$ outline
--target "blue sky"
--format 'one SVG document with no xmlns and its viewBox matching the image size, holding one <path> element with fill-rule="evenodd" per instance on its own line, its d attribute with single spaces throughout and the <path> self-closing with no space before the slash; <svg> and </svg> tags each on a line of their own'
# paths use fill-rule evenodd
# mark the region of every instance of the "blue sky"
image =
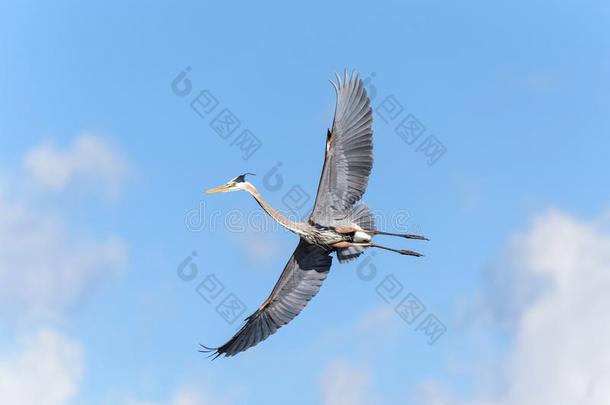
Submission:
<svg viewBox="0 0 610 405">
<path fill-rule="evenodd" d="M 609 236 L 610 31 L 607 24 L 610 8 L 606 2 L 410 2 L 371 2 L 234 4 L 187 2 L 179 4 L 119 3 L 81 4 L 72 2 L 1 4 L 0 14 L 0 224 L 0 374 L 0 402 L 65 404 L 356 403 L 525 403 L 535 397 L 543 403 L 604 403 L 610 366 L 578 348 L 587 344 L 594 353 L 608 353 L 601 342 L 610 332 L 602 327 L 593 335 L 563 332 L 591 327 L 584 314 L 605 314 L 610 302 L 598 288 L 609 285 Z M 383 252 L 368 256 L 378 272 L 370 282 L 358 276 L 363 261 L 334 267 L 320 293 L 297 319 L 259 346 L 234 358 L 210 362 L 196 351 L 198 344 L 219 345 L 231 336 L 240 323 L 228 324 L 197 292 L 197 285 L 212 273 L 225 287 L 218 300 L 233 292 L 252 312 L 266 297 L 298 240 L 283 229 L 252 229 L 261 218 L 258 207 L 246 193 L 208 196 L 202 192 L 246 171 L 258 174 L 250 179 L 274 207 L 287 211 L 285 195 L 296 185 L 313 196 L 322 166 L 324 135 L 333 118 L 334 93 L 328 80 L 345 67 L 359 71 L 374 99 L 375 164 L 364 201 L 389 223 L 430 236 L 431 242 L 387 241 L 423 252 L 426 258 L 405 258 Z M 408 325 L 393 310 L 410 292 L 426 307 L 420 318 Z M 422 136 L 410 146 L 394 130 L 410 113 L 426 128 Z M 209 124 L 226 107 L 242 124 L 225 140 Z M 432 346 L 417 325 L 432 314 L 447 330 Z M 205 89 L 219 102 L 213 112 L 200 118 L 189 104 Z M 246 160 L 235 142 L 243 129 L 250 129 L 262 146 Z M 447 151 L 432 165 L 418 146 L 432 134 Z M 403 288 L 388 305 L 377 293 L 379 283 L 392 274 Z M 194 252 L 197 275 L 192 282 L 179 279 L 176 267 Z M 188 67 L 191 92 L 176 96 L 171 82 Z M 403 107 L 399 115 L 387 124 L 381 116 L 390 95 Z M 185 218 L 200 206 L 204 226 L 186 227 Z M 577 371 L 582 387 L 551 382 L 575 380 L 563 367 Z M 284 183 L 276 191 L 271 185 L 274 167 Z M 548 308 L 564 308 L 574 316 L 560 316 Z M 311 201 L 296 213 L 307 215 Z M 514 370 L 532 370 L 528 379 Z"/>
</svg>

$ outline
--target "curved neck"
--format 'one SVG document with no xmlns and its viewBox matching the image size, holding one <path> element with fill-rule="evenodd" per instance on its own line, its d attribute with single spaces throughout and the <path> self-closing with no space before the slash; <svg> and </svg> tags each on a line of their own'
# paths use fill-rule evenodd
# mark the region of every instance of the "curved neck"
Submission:
<svg viewBox="0 0 610 405">
<path fill-rule="evenodd" d="M 256 188 L 252 184 L 248 183 L 245 190 L 252 195 L 252 196 L 266 213 L 270 216 L 277 222 L 284 227 L 293 232 L 300 234 L 300 229 L 297 223 L 292 221 L 286 217 L 278 211 L 271 207 L 263 198 Z"/>
</svg>

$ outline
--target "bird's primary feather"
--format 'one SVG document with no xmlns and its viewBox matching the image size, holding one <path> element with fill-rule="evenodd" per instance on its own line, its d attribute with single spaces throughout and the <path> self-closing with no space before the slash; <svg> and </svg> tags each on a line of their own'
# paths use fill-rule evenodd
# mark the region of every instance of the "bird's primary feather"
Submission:
<svg viewBox="0 0 610 405">
<path fill-rule="evenodd" d="M 208 348 L 203 346 L 202 352 L 209 352 L 216 357 L 221 355 L 232 356 L 258 344 L 298 315 L 312 297 L 316 295 L 327 276 L 332 263 L 331 251 L 301 240 L 285 267 L 280 277 L 269 296 L 260 307 L 260 308 L 247 318 L 245 323 L 242 327 L 229 341 L 217 348 Z"/>
<path fill-rule="evenodd" d="M 355 74 L 348 76 L 346 71 L 342 80 L 338 75 L 335 87 L 337 96 L 335 114 L 332 129 L 327 137 L 327 143 L 324 163 L 313 211 L 310 217 L 311 222 L 327 226 L 333 226 L 344 220 L 349 213 L 352 206 L 361 199 L 366 189 L 373 162 L 372 125 L 372 112 L 369 99 L 362 80 Z"/>
</svg>

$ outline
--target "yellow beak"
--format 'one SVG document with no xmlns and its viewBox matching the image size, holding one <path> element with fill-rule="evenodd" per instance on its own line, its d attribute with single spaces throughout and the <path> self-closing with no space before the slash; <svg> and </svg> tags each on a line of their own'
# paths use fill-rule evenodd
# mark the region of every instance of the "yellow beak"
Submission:
<svg viewBox="0 0 610 405">
<path fill-rule="evenodd" d="M 208 194 L 213 194 L 226 192 L 230 191 L 231 187 L 230 186 L 225 184 L 226 185 L 219 186 L 208 190 L 207 193 Z"/>
</svg>

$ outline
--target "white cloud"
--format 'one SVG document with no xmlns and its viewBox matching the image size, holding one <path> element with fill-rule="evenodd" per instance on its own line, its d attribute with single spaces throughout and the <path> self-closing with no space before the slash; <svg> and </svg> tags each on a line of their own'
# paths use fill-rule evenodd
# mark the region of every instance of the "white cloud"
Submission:
<svg viewBox="0 0 610 405">
<path fill-rule="evenodd" d="M 69 185 L 79 179 L 90 179 L 101 182 L 109 193 L 116 196 L 120 190 L 121 184 L 128 172 L 128 167 L 126 162 L 119 153 L 107 141 L 100 137 L 86 134 L 77 137 L 69 147 L 64 150 L 60 150 L 54 146 L 49 144 L 36 147 L 27 153 L 24 159 L 24 165 L 28 174 L 36 184 L 45 189 L 57 191 L 62 191 Z"/>
<path fill-rule="evenodd" d="M 514 254 L 522 256 L 521 267 L 531 274 L 545 277 L 548 283 L 543 294 L 521 312 L 518 318 L 514 349 L 506 365 L 507 381 L 507 403 L 530 404 L 550 403 L 559 404 L 610 404 L 610 324 L 607 320 L 610 306 L 610 234 L 604 222 L 583 223 L 568 215 L 558 212 L 551 212 L 537 219 L 529 232 L 516 238 Z"/>
<path fill-rule="evenodd" d="M 518 275 L 499 278 L 505 282 L 493 284 L 490 296 L 505 304 L 490 303 L 501 309 L 492 311 L 493 319 L 503 326 L 509 313 L 513 343 L 497 369 L 489 369 L 480 373 L 491 379 L 487 387 L 479 387 L 469 399 L 449 395 L 443 385 L 424 383 L 428 404 L 452 403 L 515 404 L 524 405 L 533 404 L 582 404 L 595 405 L 610 404 L 610 324 L 607 317 L 610 312 L 610 225 L 607 217 L 592 222 L 583 222 L 563 212 L 551 211 L 537 218 L 528 231 L 513 238 L 503 258 L 504 263 L 495 268 L 495 272 L 510 272 Z M 524 284 L 535 282 L 536 289 L 529 289 Z"/>
<path fill-rule="evenodd" d="M 57 405 L 66 403 L 76 395 L 83 372 L 83 353 L 79 345 L 73 341 L 51 330 L 43 330 L 20 341 L 20 352 L 7 357 L 0 356 L 0 403 L 10 405 L 28 405 L 32 404 L 49 405 Z"/>
<path fill-rule="evenodd" d="M 432 405 L 447 405 L 459 403 L 445 385 L 437 381 L 431 380 L 429 381 L 425 381 L 419 384 L 416 391 L 417 399 L 411 402 L 419 404 Z M 473 405 L 478 404 L 478 402 L 471 401 L 470 404 Z"/>
<path fill-rule="evenodd" d="M 277 252 L 277 250 L 274 245 L 274 241 L 270 240 L 262 240 L 261 236 L 255 237 L 248 234 L 241 240 L 242 244 L 245 248 L 245 251 L 249 258 L 257 262 L 267 262 L 274 257 Z"/>
<path fill-rule="evenodd" d="M 228 400 L 219 398 L 217 395 L 212 393 L 212 390 L 200 388 L 195 389 L 182 387 L 174 394 L 172 398 L 167 401 L 158 402 L 138 401 L 127 401 L 125 405 L 228 405 L 232 403 Z"/>
<path fill-rule="evenodd" d="M 39 212 L 22 201 L 18 204 L 5 201 L 0 195 L 0 314 L 3 318 L 32 319 L 53 319 L 69 306 L 77 301 L 88 288 L 96 284 L 102 279 L 119 271 L 126 261 L 126 246 L 119 240 L 111 237 L 100 241 L 83 241 L 79 238 L 69 235 L 62 219 L 51 211 Z"/>
<path fill-rule="evenodd" d="M 321 394 L 321 402 L 326 405 L 367 405 L 384 402 L 375 392 L 372 377 L 372 373 L 367 364 L 355 363 L 342 358 L 335 358 L 324 367 L 320 376 L 319 383 Z M 399 336 L 403 321 L 395 312 L 393 306 L 384 304 L 367 311 L 354 322 L 336 332 L 343 336 L 349 336 L 356 339 L 352 339 L 356 344 L 365 346 L 366 351 L 370 350 L 371 345 L 388 344 Z"/>
<path fill-rule="evenodd" d="M 90 287 L 94 286 L 106 277 L 117 273 L 125 264 L 127 255 L 125 244 L 115 237 L 94 238 L 70 233 L 62 216 L 52 207 L 40 203 L 40 196 L 21 193 L 18 186 L 29 176 L 41 186 L 61 191 L 78 176 L 93 183 L 102 181 L 111 189 L 117 188 L 127 166 L 118 153 L 101 138 L 88 135 L 76 137 L 67 151 L 59 151 L 49 146 L 39 146 L 26 153 L 24 160 L 28 172 L 26 176 L 15 176 L 2 182 L 0 189 L 0 319 L 20 320 L 23 324 L 33 320 L 50 320 L 61 316 L 65 309 L 78 301 Z"/>
<path fill-rule="evenodd" d="M 377 342 L 397 337 L 400 331 L 400 327 L 404 325 L 403 321 L 395 311 L 393 306 L 389 305 L 381 305 L 370 310 L 363 315 L 357 323 L 355 329 L 354 333 L 362 339 L 373 339 Z"/>
<path fill-rule="evenodd" d="M 61 320 L 68 307 L 77 303 L 87 292 L 109 276 L 116 274 L 125 265 L 127 254 L 126 244 L 112 236 L 101 237 L 71 232 L 61 214 L 46 203 L 42 203 L 39 195 L 24 194 L 18 187 L 30 178 L 44 188 L 61 191 L 77 178 L 104 183 L 109 191 L 115 193 L 126 170 L 126 164 L 102 139 L 90 136 L 83 136 L 76 139 L 68 151 L 60 152 L 49 146 L 38 147 L 27 153 L 24 160 L 28 176 L 5 177 L 0 172 L 0 320 L 3 326 L 17 324 L 16 330 L 34 331 L 43 322 L 47 324 Z M 52 405 L 69 403 L 77 394 L 83 371 L 83 350 L 78 343 L 52 330 L 44 329 L 36 334 L 17 339 L 17 350 L 3 346 L 0 351 L 0 403 L 13 405 L 30 404 Z"/>
<path fill-rule="evenodd" d="M 259 224 L 249 223 L 245 223 L 250 220 L 250 214 L 247 214 L 244 221 L 244 228 L 237 232 L 232 232 L 228 237 L 235 243 L 239 244 L 239 251 L 245 253 L 251 262 L 258 265 L 264 264 L 268 264 L 279 256 L 283 256 L 287 259 L 292 253 L 295 248 L 294 241 L 288 241 L 275 235 Z M 268 266 L 264 269 L 276 270 Z M 260 236 L 264 233 L 264 237 Z"/>
<path fill-rule="evenodd" d="M 324 405 L 364 405 L 374 403 L 369 396 L 369 391 L 371 384 L 371 379 L 369 370 L 364 367 L 357 366 L 342 360 L 335 360 L 329 364 L 323 373 L 321 379 L 322 397 Z"/>
</svg>

